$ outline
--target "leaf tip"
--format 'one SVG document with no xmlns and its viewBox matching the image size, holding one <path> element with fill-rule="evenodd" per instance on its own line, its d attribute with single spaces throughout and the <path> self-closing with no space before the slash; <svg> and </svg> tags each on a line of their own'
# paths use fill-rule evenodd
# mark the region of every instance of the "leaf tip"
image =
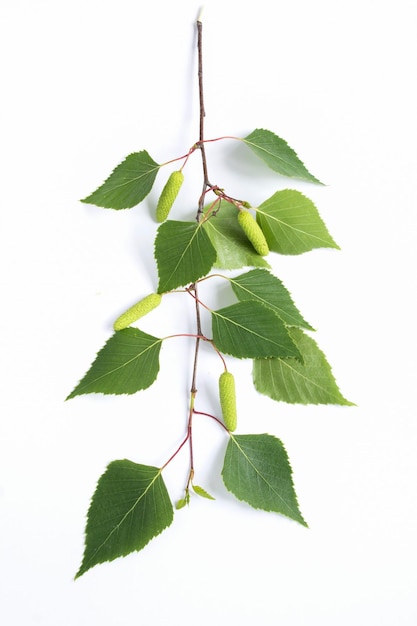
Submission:
<svg viewBox="0 0 417 626">
<path fill-rule="evenodd" d="M 74 583 L 75 582 L 84 574 L 90 569 L 92 568 L 92 565 L 88 565 L 85 560 L 85 558 L 83 558 L 78 570 L 75 575 L 73 579 Z"/>
<path fill-rule="evenodd" d="M 345 406 L 358 407 L 358 405 L 357 404 L 346 399 L 345 400 Z"/>
<path fill-rule="evenodd" d="M 79 395 L 76 392 L 77 387 L 75 387 L 68 395 L 64 400 L 64 402 L 66 402 L 71 399 L 72 399 L 77 395 Z"/>
<path fill-rule="evenodd" d="M 81 577 L 84 572 L 82 571 L 81 566 L 80 568 L 75 575 L 73 579 L 75 583 L 80 577 Z"/>
</svg>

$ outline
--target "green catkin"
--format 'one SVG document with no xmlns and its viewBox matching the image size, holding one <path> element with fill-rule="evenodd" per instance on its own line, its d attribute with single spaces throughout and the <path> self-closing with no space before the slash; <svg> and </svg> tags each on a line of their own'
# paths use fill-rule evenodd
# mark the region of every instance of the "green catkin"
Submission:
<svg viewBox="0 0 417 626">
<path fill-rule="evenodd" d="M 113 325 L 115 331 L 123 330 L 142 317 L 157 307 L 161 303 L 162 295 L 157 293 L 152 293 L 147 296 L 132 306 L 116 319 Z"/>
<path fill-rule="evenodd" d="M 159 223 L 164 222 L 167 218 L 184 180 L 184 176 L 182 171 L 173 171 L 171 174 L 161 193 L 156 209 L 156 218 Z"/>
<path fill-rule="evenodd" d="M 239 211 L 238 218 L 239 224 L 256 251 L 259 255 L 264 256 L 269 255 L 269 247 L 264 235 L 260 227 L 250 212 L 246 211 Z"/>
<path fill-rule="evenodd" d="M 235 431 L 237 424 L 237 420 L 236 397 L 234 376 L 230 372 L 224 371 L 219 378 L 219 394 L 224 424 L 229 431 Z"/>
</svg>

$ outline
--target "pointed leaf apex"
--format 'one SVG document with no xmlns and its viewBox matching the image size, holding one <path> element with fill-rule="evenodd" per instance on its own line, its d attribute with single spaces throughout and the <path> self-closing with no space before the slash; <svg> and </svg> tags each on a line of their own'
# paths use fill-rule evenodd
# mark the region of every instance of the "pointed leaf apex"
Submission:
<svg viewBox="0 0 417 626">
<path fill-rule="evenodd" d="M 282 175 L 297 178 L 322 185 L 323 183 L 310 173 L 294 151 L 285 140 L 276 135 L 271 131 L 264 129 L 256 129 L 246 137 L 242 139 L 252 151 L 268 165 L 273 170 Z"/>
<path fill-rule="evenodd" d="M 160 167 L 152 158 L 145 149 L 140 152 L 132 153 L 125 158 L 113 171 L 103 184 L 87 197 L 81 200 L 81 202 L 91 204 L 105 208 L 109 208 L 118 210 L 122 209 L 131 208 L 141 202 L 148 194 L 151 190 L 158 171 Z"/>
<path fill-rule="evenodd" d="M 200 486 L 196 485 L 192 485 L 193 491 L 198 495 L 204 498 L 212 500 L 214 500 L 216 499 L 203 488 Z"/>
<path fill-rule="evenodd" d="M 132 552 L 142 550 L 150 540 L 158 535 L 173 522 L 173 508 L 159 468 L 140 464 L 125 459 L 111 462 L 99 480 L 89 508 L 86 528 L 85 549 L 82 563 L 75 577 L 79 577 L 95 565 L 126 556 Z"/>
<path fill-rule="evenodd" d="M 237 499 L 244 501 L 254 508 L 279 513 L 288 517 L 307 527 L 306 523 L 299 509 L 292 479 L 292 471 L 285 448 L 280 440 L 269 434 L 232 435 L 227 447 L 222 474 L 223 480 L 227 489 L 234 494 Z"/>
</svg>

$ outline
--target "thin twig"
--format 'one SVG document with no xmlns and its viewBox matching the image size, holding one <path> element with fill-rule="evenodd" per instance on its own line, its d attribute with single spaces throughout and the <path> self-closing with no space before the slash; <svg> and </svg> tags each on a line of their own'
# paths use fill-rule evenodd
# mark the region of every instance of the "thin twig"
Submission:
<svg viewBox="0 0 417 626">
<path fill-rule="evenodd" d="M 204 120 L 205 116 L 204 99 L 203 74 L 203 58 L 202 35 L 202 21 L 197 21 L 198 45 L 198 72 L 199 94 L 200 117 L 199 128 L 199 142 L 198 146 L 201 152 L 203 172 L 204 179 L 202 193 L 199 202 L 197 217 L 197 221 L 200 221 L 203 210 L 205 194 L 207 187 L 211 186 L 209 182 L 208 173 L 206 154 L 204 142 Z"/>
<path fill-rule="evenodd" d="M 207 187 L 209 186 L 206 157 L 204 143 L 204 119 L 205 115 L 204 106 L 203 75 L 202 27 L 201 16 L 201 11 L 197 22 L 198 44 L 198 68 L 199 90 L 200 116 L 200 122 L 199 147 L 202 156 L 203 176 L 203 188 L 199 203 L 196 221 L 199 222 L 203 213 L 204 200 Z M 195 300 L 196 322 L 196 338 L 192 379 L 190 404 L 188 423 L 188 432 L 190 455 L 190 472 L 187 487 L 187 489 L 194 474 L 193 441 L 192 434 L 192 419 L 194 412 L 194 403 L 197 392 L 197 376 L 199 349 L 202 334 L 201 322 L 200 305 L 197 290 L 197 285 L 194 283 L 189 290 L 194 292 Z"/>
</svg>

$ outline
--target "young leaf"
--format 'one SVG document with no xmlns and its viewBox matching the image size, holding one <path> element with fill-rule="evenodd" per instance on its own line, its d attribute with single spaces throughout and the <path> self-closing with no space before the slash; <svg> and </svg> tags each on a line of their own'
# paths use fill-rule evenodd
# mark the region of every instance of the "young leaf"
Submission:
<svg viewBox="0 0 417 626">
<path fill-rule="evenodd" d="M 285 448 L 280 440 L 268 434 L 260 434 L 258 435 L 231 435 L 226 451 L 222 475 L 225 486 L 231 492 L 240 500 L 245 501 L 254 508 L 280 513 L 296 521 L 305 526 L 307 525 L 299 510 L 292 479 L 292 471 Z"/>
<path fill-rule="evenodd" d="M 316 183 L 322 184 L 319 180 L 310 173 L 287 142 L 270 131 L 263 129 L 256 129 L 247 137 L 242 139 L 248 147 L 272 169 L 282 175 L 290 177 L 294 177 Z"/>
<path fill-rule="evenodd" d="M 113 560 L 144 548 L 147 543 L 171 524 L 173 520 L 173 508 L 159 468 L 134 463 L 128 460 L 118 460 L 109 464 L 105 472 L 99 480 L 89 508 L 86 527 L 85 548 L 82 564 L 76 575 L 76 579 L 97 564 Z"/>
<path fill-rule="evenodd" d="M 222 352 L 240 358 L 257 358 L 277 356 L 299 358 L 300 355 L 283 322 L 273 311 L 259 302 L 253 301 L 244 301 L 212 312 L 212 327 L 214 344 Z"/>
<path fill-rule="evenodd" d="M 158 171 L 160 167 L 150 156 L 146 150 L 139 152 L 133 153 L 126 157 L 124 161 L 118 165 L 102 185 L 90 195 L 82 200 L 82 202 L 93 204 L 104 208 L 121 209 L 130 208 L 140 203 L 148 194 L 151 190 Z"/>
<path fill-rule="evenodd" d="M 235 294 L 240 301 L 252 300 L 256 300 L 269 307 L 288 325 L 302 327 L 310 330 L 314 330 L 303 318 L 294 303 L 289 293 L 281 281 L 266 270 L 255 269 L 230 279 L 231 285 Z"/>
<path fill-rule="evenodd" d="M 216 267 L 226 269 L 239 269 L 246 266 L 261 267 L 270 267 L 264 258 L 257 254 L 245 235 L 238 223 L 238 211 L 232 204 L 222 201 L 220 211 L 204 223 L 204 228 L 209 236 L 217 254 L 215 265 Z"/>
<path fill-rule="evenodd" d="M 131 394 L 147 388 L 152 385 L 156 378 L 159 370 L 159 356 L 162 340 L 147 334 L 133 327 L 118 331 L 110 338 L 99 352 L 95 360 L 84 377 L 67 398 L 69 399 L 79 395 L 92 393 L 115 394 Z"/>
<path fill-rule="evenodd" d="M 312 201 L 296 190 L 287 189 L 277 192 L 257 208 L 257 220 L 263 231 L 271 251 L 289 255 L 297 255 L 311 250 L 315 248 L 323 248 L 327 247 L 339 249 L 338 245 L 333 240 Z"/>
<path fill-rule="evenodd" d="M 158 292 L 163 293 L 195 281 L 208 273 L 216 260 L 216 252 L 207 234 L 200 224 L 168 220 L 159 227 L 155 243 L 155 253 L 158 269 L 159 279 Z"/>
<path fill-rule="evenodd" d="M 277 358 L 257 360 L 254 361 L 253 374 L 254 386 L 259 392 L 268 396 L 274 400 L 288 403 L 353 405 L 343 397 L 332 374 L 331 369 L 324 355 L 320 350 L 314 340 L 305 334 L 300 329 L 292 328 L 288 330 L 302 356 L 302 360 Z"/>
<path fill-rule="evenodd" d="M 205 489 L 197 485 L 192 485 L 193 491 L 198 495 L 201 497 L 212 500 L 215 500 L 215 498 L 208 493 Z"/>
</svg>

